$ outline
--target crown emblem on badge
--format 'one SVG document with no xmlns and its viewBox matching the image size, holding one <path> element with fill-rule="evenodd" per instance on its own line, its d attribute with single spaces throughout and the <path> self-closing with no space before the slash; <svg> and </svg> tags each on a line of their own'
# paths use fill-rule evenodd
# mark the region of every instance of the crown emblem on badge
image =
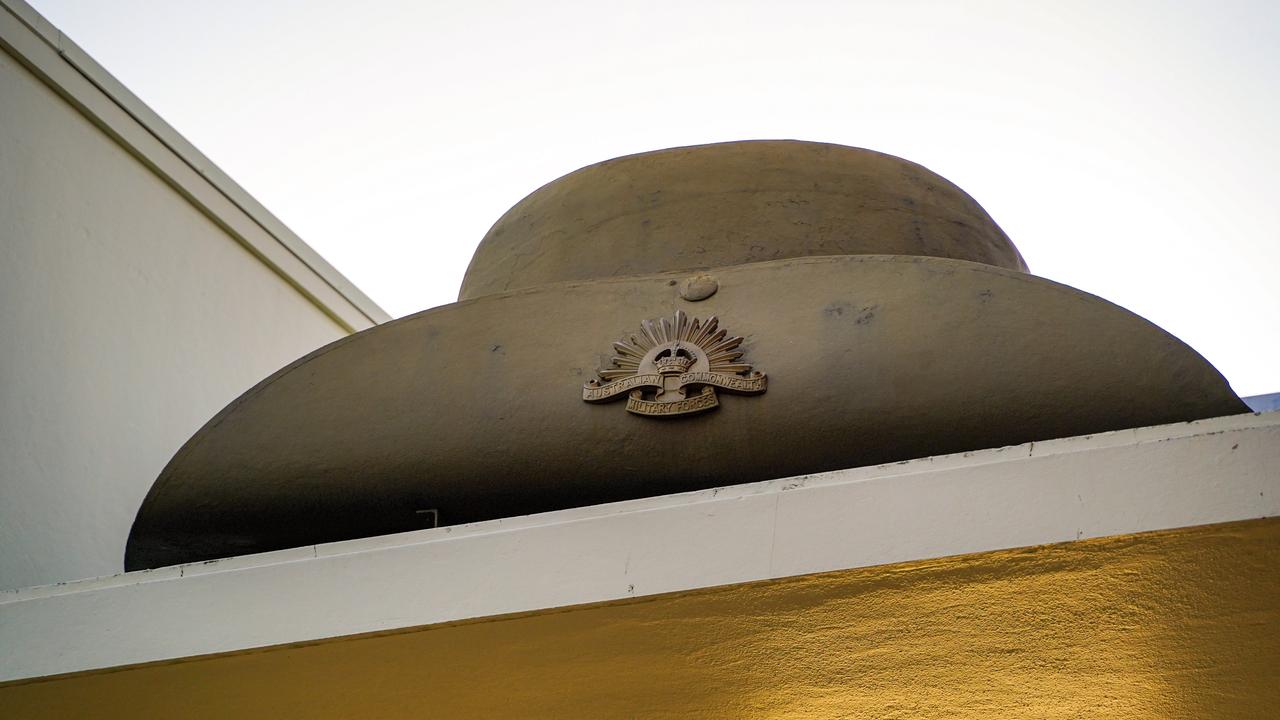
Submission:
<svg viewBox="0 0 1280 720">
<path fill-rule="evenodd" d="M 695 362 L 694 358 L 686 351 L 677 344 L 674 348 L 664 351 L 655 357 L 654 364 L 660 375 L 681 374 L 691 369 Z"/>
<path fill-rule="evenodd" d="M 758 394 L 766 391 L 767 377 L 740 360 L 744 353 L 738 349 L 743 341 L 742 337 L 728 335 L 714 315 L 704 323 L 696 318 L 691 319 L 682 311 L 676 311 L 673 319 L 646 320 L 641 323 L 641 333 L 613 343 L 615 354 L 608 367 L 599 371 L 600 380 L 591 380 L 583 387 L 583 401 L 603 404 L 627 396 L 626 410 L 635 414 L 660 417 L 698 413 L 718 407 L 717 389 L 740 394 Z"/>
</svg>

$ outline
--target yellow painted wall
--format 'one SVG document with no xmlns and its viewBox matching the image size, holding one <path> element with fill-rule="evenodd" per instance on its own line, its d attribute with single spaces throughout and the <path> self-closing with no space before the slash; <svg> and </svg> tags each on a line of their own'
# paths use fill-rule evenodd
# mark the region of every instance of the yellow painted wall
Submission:
<svg viewBox="0 0 1280 720">
<path fill-rule="evenodd" d="M 0 715 L 9 718 L 657 718 L 1260 718 L 1280 716 L 1280 520 L 1272 519 L 1171 531 L 838 572 L 310 644 L 77 675 L 0 687 Z"/>
</svg>

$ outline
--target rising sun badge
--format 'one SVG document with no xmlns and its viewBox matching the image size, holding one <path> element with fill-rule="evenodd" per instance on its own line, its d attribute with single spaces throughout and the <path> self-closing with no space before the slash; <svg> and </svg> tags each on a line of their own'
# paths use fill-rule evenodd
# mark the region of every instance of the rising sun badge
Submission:
<svg viewBox="0 0 1280 720">
<path fill-rule="evenodd" d="M 583 387 L 583 400 L 592 403 L 608 402 L 627 395 L 626 411 L 641 415 L 664 417 L 702 412 L 718 406 L 716 388 L 732 393 L 759 394 L 766 390 L 767 377 L 739 359 L 745 354 L 738 349 L 744 339 L 718 328 L 718 319 L 712 315 L 705 323 L 696 318 L 691 320 L 683 311 L 676 311 L 674 319 L 647 320 L 641 323 L 641 333 L 613 343 L 615 354 L 610 367 L 599 371 L 600 380 L 591 380 Z"/>
</svg>

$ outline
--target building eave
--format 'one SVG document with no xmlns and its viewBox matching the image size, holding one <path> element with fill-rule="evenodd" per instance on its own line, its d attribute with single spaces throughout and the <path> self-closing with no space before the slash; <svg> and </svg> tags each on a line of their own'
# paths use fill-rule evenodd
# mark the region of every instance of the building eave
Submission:
<svg viewBox="0 0 1280 720">
<path fill-rule="evenodd" d="M 402 629 L 865 567 L 1271 517 L 1280 513 L 1280 413 L 1242 415 L 1020 445 L 485 522 L 314 546 L 0 593 L 0 646 L 25 648 L 23 653 L 0 654 L 0 682 Z"/>
<path fill-rule="evenodd" d="M 389 320 L 390 316 L 324 259 L 71 40 L 22 0 L 0 0 L 0 49 L 9 53 L 265 264 L 348 331 L 358 331 Z"/>
</svg>

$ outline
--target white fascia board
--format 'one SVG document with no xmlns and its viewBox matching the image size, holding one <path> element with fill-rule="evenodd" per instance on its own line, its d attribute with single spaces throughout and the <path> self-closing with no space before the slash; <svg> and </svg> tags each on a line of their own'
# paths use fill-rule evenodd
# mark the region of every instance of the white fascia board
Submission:
<svg viewBox="0 0 1280 720">
<path fill-rule="evenodd" d="M 391 317 L 340 273 L 60 31 L 22 0 L 0 0 L 0 49 L 7 51 L 72 105 L 339 324 L 353 332 L 388 321 Z"/>
<path fill-rule="evenodd" d="M 315 640 L 746 582 L 1076 540 L 1276 516 L 1280 511 L 1280 413 L 1243 415 L 1021 445 L 352 541 L 328 544 L 0 593 L 0 681 L 12 680 Z"/>
</svg>

